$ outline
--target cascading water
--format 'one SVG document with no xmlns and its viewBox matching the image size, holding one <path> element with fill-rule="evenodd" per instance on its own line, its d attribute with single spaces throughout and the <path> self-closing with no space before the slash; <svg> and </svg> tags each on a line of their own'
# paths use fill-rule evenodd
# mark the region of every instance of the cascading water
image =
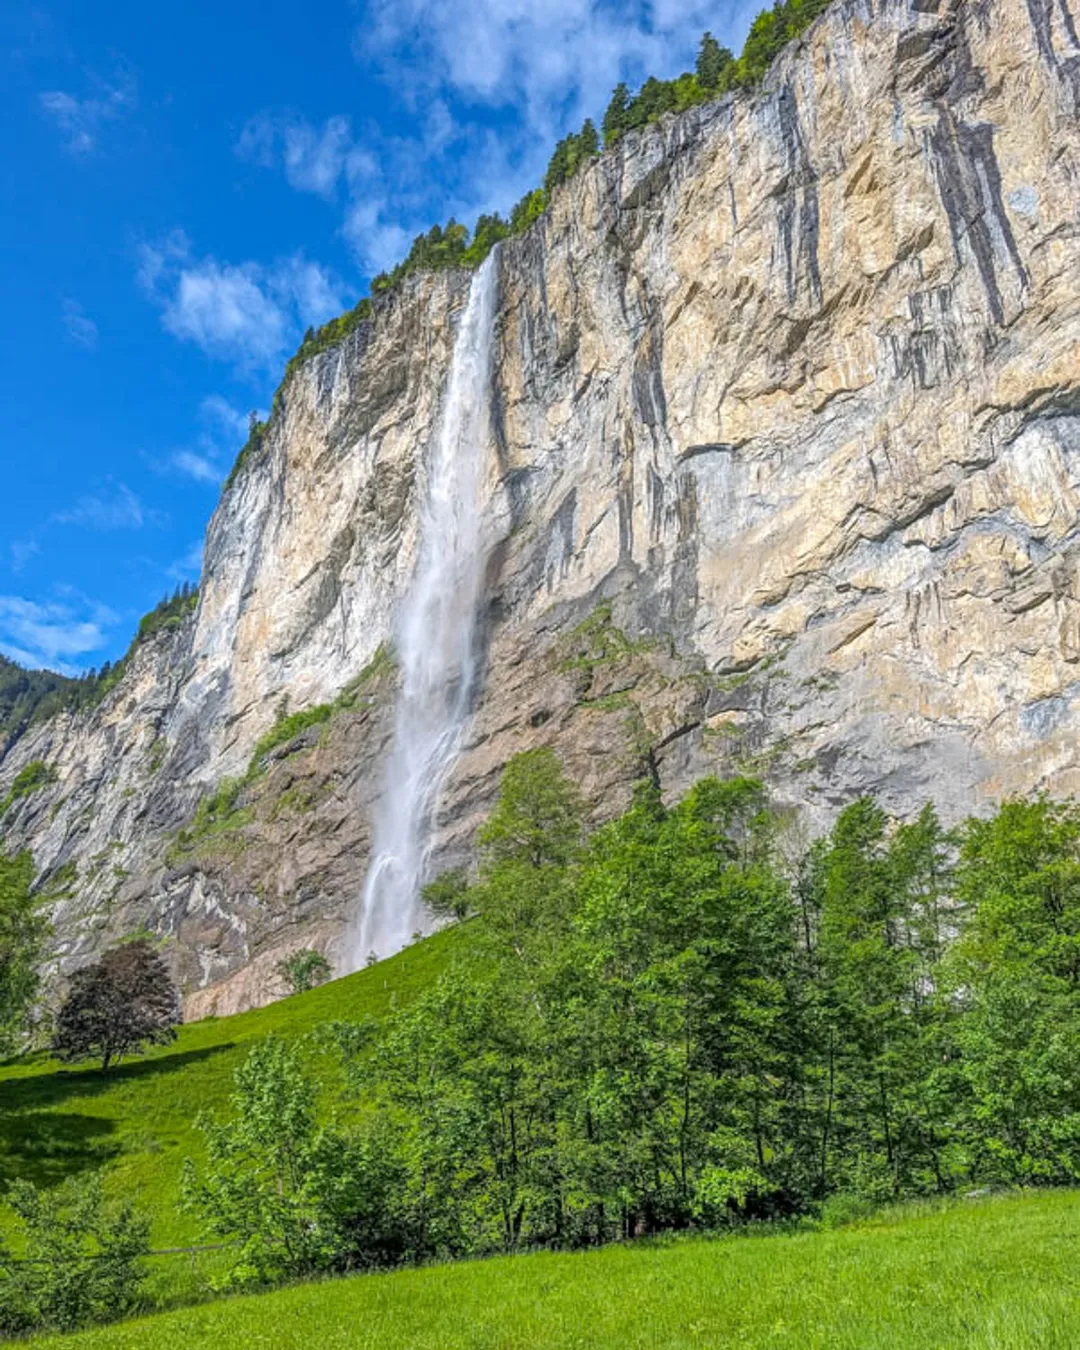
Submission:
<svg viewBox="0 0 1080 1350">
<path fill-rule="evenodd" d="M 430 846 L 430 827 L 438 796 L 459 750 L 474 694 L 476 675 L 476 628 L 486 554 L 482 492 L 484 460 L 490 441 L 490 393 L 493 328 L 497 297 L 497 266 L 494 252 L 475 274 L 454 347 L 439 427 L 429 467 L 427 498 L 421 518 L 418 562 L 399 615 L 397 649 L 401 675 L 393 744 L 374 821 L 373 845 L 353 952 L 355 965 L 372 952 L 382 957 L 402 947 L 418 925 L 420 891 Z"/>
</svg>

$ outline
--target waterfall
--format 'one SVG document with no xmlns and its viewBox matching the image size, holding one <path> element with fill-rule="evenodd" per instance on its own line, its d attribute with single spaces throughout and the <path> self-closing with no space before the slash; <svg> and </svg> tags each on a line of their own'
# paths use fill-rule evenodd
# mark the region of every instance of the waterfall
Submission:
<svg viewBox="0 0 1080 1350">
<path fill-rule="evenodd" d="M 443 785 L 457 755 L 470 711 L 476 682 L 476 630 L 486 556 L 482 498 L 485 456 L 490 442 L 490 393 L 493 327 L 497 298 L 497 265 L 494 251 L 474 275 L 453 351 L 441 415 L 431 455 L 415 572 L 399 613 L 397 643 L 400 677 L 393 746 L 385 767 L 384 786 L 376 807 L 372 849 L 353 954 L 356 966 L 372 951 L 383 957 L 405 945 L 421 918 L 419 896 L 429 852 L 432 818 Z"/>
</svg>

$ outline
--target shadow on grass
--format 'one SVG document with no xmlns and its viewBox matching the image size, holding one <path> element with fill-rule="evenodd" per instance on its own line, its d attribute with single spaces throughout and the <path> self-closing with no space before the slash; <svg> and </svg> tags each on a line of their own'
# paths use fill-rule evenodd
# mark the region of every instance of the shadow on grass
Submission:
<svg viewBox="0 0 1080 1350">
<path fill-rule="evenodd" d="M 70 1099 L 96 1096 L 132 1083 L 174 1072 L 235 1048 L 235 1042 L 230 1041 L 205 1048 L 162 1055 L 122 1063 L 104 1072 L 98 1067 L 71 1069 L 58 1068 L 52 1073 L 12 1079 L 0 1080 L 0 1138 L 5 1128 L 7 1117 L 27 1112 L 48 1110 Z"/>
<path fill-rule="evenodd" d="M 114 1139 L 115 1123 L 106 1119 L 79 1114 L 50 1111 L 0 1117 L 0 1198 L 14 1178 L 24 1178 L 40 1186 L 52 1186 L 75 1174 L 104 1166 L 121 1152 L 119 1143 Z"/>
<path fill-rule="evenodd" d="M 233 1048 L 233 1041 L 219 1045 L 127 1062 L 103 1072 L 99 1068 L 57 1069 L 52 1073 L 0 1081 L 0 1194 L 13 1177 L 24 1177 L 40 1185 L 51 1186 L 73 1174 L 102 1167 L 123 1151 L 113 1119 L 57 1109 L 70 1101 L 84 1099 L 176 1072 Z"/>
</svg>

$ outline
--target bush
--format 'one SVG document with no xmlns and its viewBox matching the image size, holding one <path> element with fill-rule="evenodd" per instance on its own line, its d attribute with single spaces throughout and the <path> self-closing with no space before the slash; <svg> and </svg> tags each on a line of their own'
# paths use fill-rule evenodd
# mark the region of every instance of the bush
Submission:
<svg viewBox="0 0 1080 1350">
<path fill-rule="evenodd" d="M 113 1320 L 136 1310 L 145 1273 L 141 1260 L 148 1251 L 149 1220 L 137 1214 L 130 1204 L 108 1207 L 103 1200 L 100 1179 L 95 1176 L 85 1179 L 71 1179 L 51 1190 L 39 1189 L 26 1180 L 15 1180 L 6 1198 L 20 1223 L 24 1249 L 17 1259 L 0 1248 L 0 1330 L 12 1336 L 40 1330 L 68 1331 L 87 1324 Z"/>
<path fill-rule="evenodd" d="M 329 979 L 332 973 L 331 964 L 324 955 L 312 949 L 304 949 L 292 953 L 276 965 L 275 970 L 285 980 L 293 994 L 306 992 Z"/>
<path fill-rule="evenodd" d="M 182 1191 L 185 1206 L 201 1214 L 217 1236 L 238 1242 L 239 1254 L 227 1282 L 235 1286 L 255 1285 L 321 1272 L 397 1264 L 409 1254 L 399 1195 L 402 1182 L 396 1146 L 387 1127 L 377 1126 L 368 1136 L 350 1135 L 316 1120 L 316 1083 L 303 1071 L 300 1048 L 270 1038 L 254 1048 L 236 1073 L 230 1116 L 221 1122 L 204 1117 L 198 1122 L 206 1138 L 206 1163 L 201 1173 L 190 1159 L 185 1162 Z"/>
</svg>

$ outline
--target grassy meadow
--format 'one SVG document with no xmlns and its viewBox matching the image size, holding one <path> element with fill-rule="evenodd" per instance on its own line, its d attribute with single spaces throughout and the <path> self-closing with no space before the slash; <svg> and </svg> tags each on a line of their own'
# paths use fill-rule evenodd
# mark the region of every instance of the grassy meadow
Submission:
<svg viewBox="0 0 1080 1350">
<path fill-rule="evenodd" d="M 580 1253 L 541 1253 L 301 1285 L 265 1295 L 245 1296 L 75 1335 L 33 1342 L 61 1350 L 213 1350 L 224 1345 L 272 1350 L 502 1350 L 541 1346 L 551 1350 L 681 1350 L 693 1347 L 757 1347 L 782 1350 L 1070 1350 L 1080 1344 L 1080 1193 L 1053 1190 L 901 1208 L 861 1224 L 830 1231 L 719 1239 L 644 1241 Z"/>
<path fill-rule="evenodd" d="M 43 1186 L 89 1170 L 104 1169 L 108 1192 L 132 1198 L 153 1220 L 151 1240 L 155 1250 L 206 1243 L 198 1219 L 178 1208 L 180 1172 L 185 1156 L 201 1157 L 203 1139 L 193 1124 L 199 1112 L 224 1110 L 233 1086 L 233 1072 L 257 1040 L 270 1034 L 298 1038 L 326 1021 L 380 1016 L 404 1004 L 432 983 L 467 930 L 459 928 L 444 931 L 371 968 L 251 1012 L 186 1024 L 174 1042 L 102 1073 L 94 1067 L 66 1069 L 44 1053 L 0 1064 L 0 1178 L 21 1176 Z M 215 1252 L 192 1257 L 154 1257 L 151 1290 L 156 1297 L 183 1299 L 199 1292 L 225 1258 Z M 330 1075 L 334 1056 L 324 1054 Z M 5 1225 L 0 1205 L 0 1232 Z"/>
</svg>

